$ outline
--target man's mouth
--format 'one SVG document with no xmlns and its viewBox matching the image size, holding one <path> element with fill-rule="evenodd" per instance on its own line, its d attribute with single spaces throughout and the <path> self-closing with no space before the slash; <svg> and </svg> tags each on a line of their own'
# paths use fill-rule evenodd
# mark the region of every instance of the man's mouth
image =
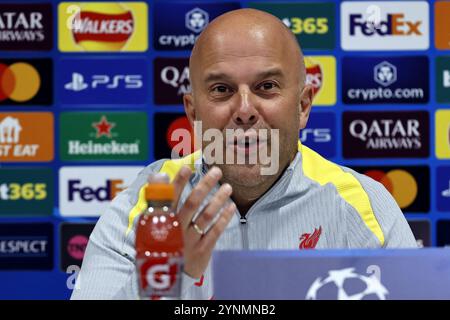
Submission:
<svg viewBox="0 0 450 320">
<path fill-rule="evenodd" d="M 266 139 L 262 139 L 258 136 L 254 135 L 249 135 L 251 136 L 246 136 L 236 137 L 231 145 L 235 151 L 239 152 L 243 152 L 244 154 L 248 154 L 254 152 L 260 148 L 266 145 L 267 141 Z"/>
</svg>

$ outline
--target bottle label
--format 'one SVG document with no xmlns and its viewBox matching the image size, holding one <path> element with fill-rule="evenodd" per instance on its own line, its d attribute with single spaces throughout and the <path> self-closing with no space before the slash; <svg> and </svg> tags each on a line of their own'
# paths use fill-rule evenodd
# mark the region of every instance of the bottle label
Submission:
<svg viewBox="0 0 450 320">
<path fill-rule="evenodd" d="M 138 276 L 140 284 L 140 296 L 143 298 L 147 298 L 168 297 L 177 298 L 181 297 L 181 276 L 183 268 L 183 257 L 160 257 L 138 258 L 136 262 L 138 271 Z"/>
</svg>

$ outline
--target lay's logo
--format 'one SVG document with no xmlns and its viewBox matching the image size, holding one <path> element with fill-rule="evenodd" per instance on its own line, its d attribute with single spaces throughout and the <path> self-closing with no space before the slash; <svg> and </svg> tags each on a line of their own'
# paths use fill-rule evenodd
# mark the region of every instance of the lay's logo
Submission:
<svg viewBox="0 0 450 320">
<path fill-rule="evenodd" d="M 306 77 L 306 83 L 312 86 L 314 95 L 313 104 L 315 106 L 333 106 L 336 102 L 336 59 L 332 56 L 305 56 L 305 62 L 307 74 Z"/>
<path fill-rule="evenodd" d="M 147 4 L 139 2 L 116 3 L 110 2 L 82 2 L 78 3 L 61 3 L 59 6 L 59 47 L 61 51 L 146 51 L 148 46 L 147 35 Z"/>
</svg>

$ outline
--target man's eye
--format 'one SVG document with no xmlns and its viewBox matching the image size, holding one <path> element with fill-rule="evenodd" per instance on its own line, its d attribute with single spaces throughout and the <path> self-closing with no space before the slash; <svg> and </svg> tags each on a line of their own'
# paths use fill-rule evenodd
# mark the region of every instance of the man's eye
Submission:
<svg viewBox="0 0 450 320">
<path fill-rule="evenodd" d="M 265 91 L 269 91 L 275 88 L 276 88 L 276 84 L 272 82 L 264 82 L 266 83 L 262 83 L 259 87 L 261 89 Z"/>
<path fill-rule="evenodd" d="M 225 93 L 229 92 L 229 88 L 223 85 L 220 85 L 213 87 L 212 90 L 214 93 Z"/>
</svg>

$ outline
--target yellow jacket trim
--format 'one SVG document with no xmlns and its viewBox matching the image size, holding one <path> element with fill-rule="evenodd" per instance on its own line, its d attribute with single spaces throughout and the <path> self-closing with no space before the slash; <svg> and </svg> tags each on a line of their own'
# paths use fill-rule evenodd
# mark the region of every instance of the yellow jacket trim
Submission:
<svg viewBox="0 0 450 320">
<path fill-rule="evenodd" d="M 370 203 L 369 197 L 358 180 L 350 173 L 344 171 L 337 165 L 325 159 L 309 148 L 302 145 L 299 140 L 298 149 L 302 156 L 302 165 L 305 176 L 318 183 L 322 186 L 329 183 L 333 184 L 336 188 L 339 195 L 350 205 L 356 210 L 368 228 L 373 232 L 380 242 L 384 247 L 385 240 L 383 232 L 380 225 L 377 220 Z"/>
</svg>

